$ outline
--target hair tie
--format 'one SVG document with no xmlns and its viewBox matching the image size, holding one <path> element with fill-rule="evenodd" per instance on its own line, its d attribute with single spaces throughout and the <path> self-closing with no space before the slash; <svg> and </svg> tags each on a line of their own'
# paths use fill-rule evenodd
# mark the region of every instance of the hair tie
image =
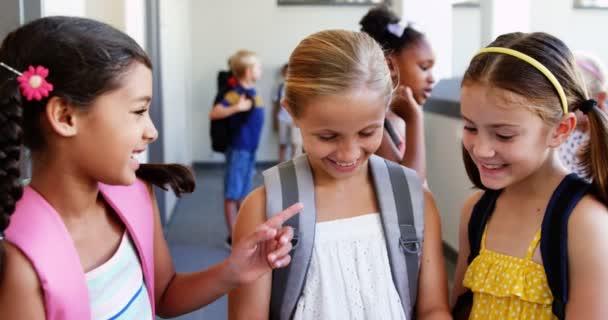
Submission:
<svg viewBox="0 0 608 320">
<path fill-rule="evenodd" d="M 17 78 L 17 79 L 21 93 L 28 101 L 35 99 L 41 101 L 43 97 L 48 97 L 50 92 L 53 90 L 53 85 L 46 80 L 49 73 L 49 70 L 42 66 L 29 66 L 28 70 L 22 73 L 9 66 L 2 62 L 0 62 L 0 66 L 19 76 Z"/>
<path fill-rule="evenodd" d="M 589 100 L 584 101 L 579 109 L 580 110 L 585 114 L 588 114 L 593 108 L 597 106 L 597 104 L 596 100 L 592 99 L 587 99 Z"/>
<path fill-rule="evenodd" d="M 399 38 L 401 38 L 406 28 L 407 27 L 399 23 L 390 23 L 392 24 L 388 24 L 386 28 L 388 32 Z"/>
</svg>

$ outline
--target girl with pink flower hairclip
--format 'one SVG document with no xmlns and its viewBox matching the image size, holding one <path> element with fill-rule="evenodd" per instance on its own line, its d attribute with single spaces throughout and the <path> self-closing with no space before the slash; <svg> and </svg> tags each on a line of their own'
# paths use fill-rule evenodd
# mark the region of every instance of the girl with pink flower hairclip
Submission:
<svg viewBox="0 0 608 320">
<path fill-rule="evenodd" d="M 59 320 L 106 319 L 155 319 L 155 315 L 171 317 L 190 312 L 210 303 L 237 286 L 251 281 L 289 263 L 293 230 L 281 224 L 301 210 L 301 204 L 291 206 L 265 222 L 233 246 L 230 257 L 208 269 L 190 273 L 176 273 L 163 232 L 153 187 L 170 188 L 178 195 L 194 191 L 194 179 L 188 168 L 175 164 L 140 164 L 135 157 L 159 136 L 149 114 L 152 97 L 152 65 L 144 50 L 130 37 L 108 25 L 88 19 L 68 17 L 48 17 L 33 21 L 11 32 L 0 45 L 0 314 L 2 319 Z M 20 175 L 20 154 L 25 146 L 32 152 L 32 173 L 30 183 L 23 187 Z"/>
</svg>

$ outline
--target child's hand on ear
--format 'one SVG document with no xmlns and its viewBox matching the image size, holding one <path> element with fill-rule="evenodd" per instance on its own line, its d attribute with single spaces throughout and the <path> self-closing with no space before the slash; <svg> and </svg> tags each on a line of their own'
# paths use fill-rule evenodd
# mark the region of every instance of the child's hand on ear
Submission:
<svg viewBox="0 0 608 320">
<path fill-rule="evenodd" d="M 391 110 L 396 114 L 407 122 L 407 120 L 417 116 L 422 112 L 420 105 L 416 101 L 413 95 L 412 90 L 408 87 L 403 85 L 399 85 L 395 91 L 391 103 Z"/>
<path fill-rule="evenodd" d="M 292 248 L 293 230 L 291 227 L 282 227 L 283 223 L 301 211 L 304 206 L 300 203 L 296 203 L 269 219 L 263 224 L 259 226 L 256 230 L 237 243 L 233 245 L 231 255 L 229 259 L 229 264 L 239 283 L 248 283 L 257 279 L 261 276 L 275 268 L 284 267 L 290 263 L 291 257 L 289 254 Z"/>
</svg>

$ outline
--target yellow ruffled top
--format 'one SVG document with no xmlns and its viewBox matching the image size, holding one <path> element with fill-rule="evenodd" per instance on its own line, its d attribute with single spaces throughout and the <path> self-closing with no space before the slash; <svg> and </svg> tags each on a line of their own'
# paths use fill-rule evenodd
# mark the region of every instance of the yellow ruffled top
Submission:
<svg viewBox="0 0 608 320">
<path fill-rule="evenodd" d="M 540 241 L 541 232 L 538 231 L 528 249 L 525 258 L 509 256 L 485 249 L 487 225 L 482 237 L 480 252 L 467 269 L 463 282 L 463 286 L 469 288 L 473 293 L 473 305 L 469 319 L 497 319 L 514 320 L 521 319 L 550 320 L 557 319 L 552 312 L 552 305 L 553 297 L 549 287 L 543 266 L 532 260 L 533 254 Z"/>
</svg>

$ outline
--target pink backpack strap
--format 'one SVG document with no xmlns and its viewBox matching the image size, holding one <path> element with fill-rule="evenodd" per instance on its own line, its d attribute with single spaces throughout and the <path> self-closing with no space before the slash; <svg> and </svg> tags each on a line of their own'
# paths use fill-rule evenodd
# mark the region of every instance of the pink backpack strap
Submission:
<svg viewBox="0 0 608 320">
<path fill-rule="evenodd" d="M 126 226 L 129 233 L 136 247 L 142 265 L 145 282 L 153 313 L 155 315 L 154 264 L 154 216 L 150 194 L 147 185 L 138 179 L 135 183 L 129 186 L 112 186 L 103 184 L 99 184 L 99 188 L 105 199 L 115 211 Z"/>
<path fill-rule="evenodd" d="M 88 289 L 85 277 L 75 245 L 58 213 L 40 194 L 30 187 L 25 187 L 22 199 L 18 201 L 17 205 L 5 234 L 8 241 L 15 245 L 28 258 L 38 275 L 40 284 L 42 288 L 46 312 L 46 318 L 50 320 L 70 320 L 91 319 Z"/>
</svg>

